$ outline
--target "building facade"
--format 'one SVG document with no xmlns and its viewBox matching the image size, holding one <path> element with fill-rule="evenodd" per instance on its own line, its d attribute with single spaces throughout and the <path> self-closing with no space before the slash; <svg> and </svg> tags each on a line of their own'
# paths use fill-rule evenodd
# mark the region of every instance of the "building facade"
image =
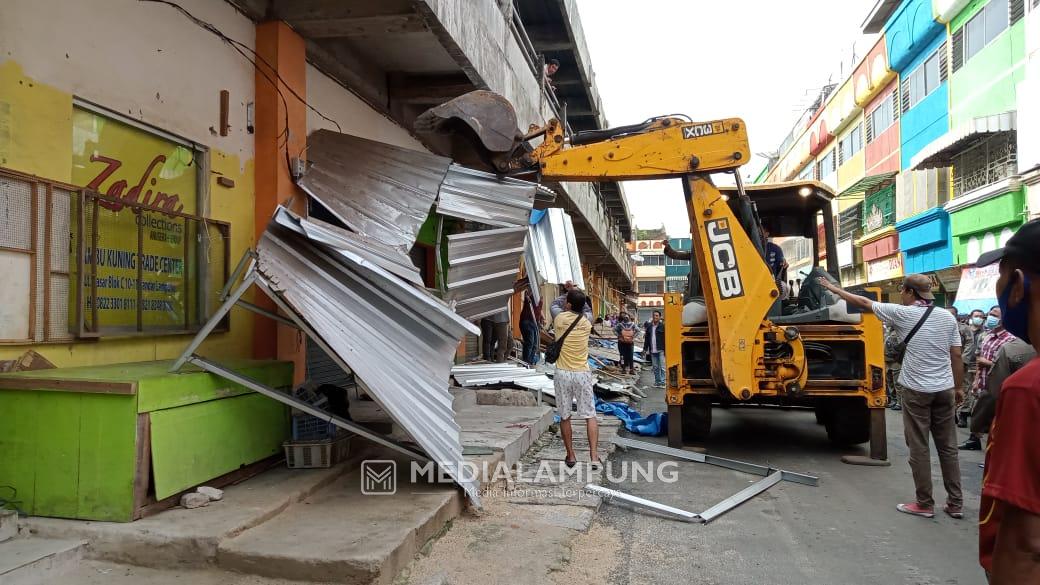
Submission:
<svg viewBox="0 0 1040 585">
<path fill-rule="evenodd" d="M 1040 156 L 1037 75 L 1039 1 L 1033 0 L 890 0 L 876 3 L 863 25 L 863 33 L 879 34 L 876 44 L 848 76 L 828 91 L 799 119 L 764 178 L 765 182 L 815 177 L 834 188 L 839 261 L 843 283 L 878 285 L 891 296 L 906 273 L 929 274 L 941 298 L 952 302 L 961 286 L 976 286 L 976 272 L 968 270 L 981 253 L 1002 245 L 1025 220 L 1038 214 L 1036 192 Z M 862 155 L 857 154 L 857 122 L 862 128 Z M 979 306 L 993 299 L 974 299 L 962 307 Z M 843 89 L 851 85 L 854 98 L 850 101 Z"/>
</svg>

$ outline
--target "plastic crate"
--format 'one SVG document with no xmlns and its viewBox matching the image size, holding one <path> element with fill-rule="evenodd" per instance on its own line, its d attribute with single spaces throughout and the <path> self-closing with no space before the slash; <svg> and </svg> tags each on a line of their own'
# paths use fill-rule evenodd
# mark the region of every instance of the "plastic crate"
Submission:
<svg viewBox="0 0 1040 585">
<path fill-rule="evenodd" d="M 294 469 L 328 468 L 337 463 L 346 459 L 349 455 L 351 441 L 354 435 L 347 434 L 338 437 L 315 441 L 286 441 L 283 445 L 285 452 L 287 467 Z"/>
<path fill-rule="evenodd" d="M 291 436 L 293 441 L 307 441 L 322 440 L 334 437 L 339 429 L 333 423 L 311 415 L 303 413 L 294 413 L 291 419 Z"/>
</svg>

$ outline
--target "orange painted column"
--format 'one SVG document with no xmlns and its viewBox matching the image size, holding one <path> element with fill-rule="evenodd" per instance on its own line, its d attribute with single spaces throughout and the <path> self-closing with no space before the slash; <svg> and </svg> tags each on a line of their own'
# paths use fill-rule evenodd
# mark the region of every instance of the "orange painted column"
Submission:
<svg viewBox="0 0 1040 585">
<path fill-rule="evenodd" d="M 290 208 L 304 216 L 306 212 L 306 196 L 293 182 L 289 167 L 291 158 L 304 158 L 307 130 L 306 107 L 302 99 L 306 99 L 306 57 L 304 40 L 282 21 L 270 21 L 256 25 L 255 50 L 259 56 L 255 75 L 255 216 L 255 235 L 258 241 L 278 205 L 291 201 Z M 254 345 L 255 358 L 294 361 L 295 383 L 302 382 L 305 376 L 305 339 L 300 331 L 256 314 Z M 272 311 L 276 310 L 272 302 L 264 296 L 257 303 Z"/>
</svg>

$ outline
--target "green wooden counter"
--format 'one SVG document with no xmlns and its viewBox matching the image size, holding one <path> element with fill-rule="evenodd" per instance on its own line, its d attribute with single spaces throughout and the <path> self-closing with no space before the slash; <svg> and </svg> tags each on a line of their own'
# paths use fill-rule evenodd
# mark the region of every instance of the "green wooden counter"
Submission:
<svg viewBox="0 0 1040 585">
<path fill-rule="evenodd" d="M 172 360 L 31 371 L 0 375 L 0 484 L 16 487 L 19 508 L 31 515 L 128 522 L 145 514 L 155 503 L 281 452 L 289 431 L 287 407 L 278 402 L 190 365 L 177 375 L 168 373 Z M 292 380 L 292 364 L 272 361 L 224 360 L 223 364 L 270 387 L 289 387 Z"/>
</svg>

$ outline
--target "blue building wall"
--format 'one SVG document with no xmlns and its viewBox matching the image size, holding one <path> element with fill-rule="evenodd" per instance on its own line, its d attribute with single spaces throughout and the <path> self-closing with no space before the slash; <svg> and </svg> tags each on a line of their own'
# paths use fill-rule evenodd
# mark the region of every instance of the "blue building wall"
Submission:
<svg viewBox="0 0 1040 585">
<path fill-rule="evenodd" d="M 949 85 L 948 80 L 940 83 L 939 87 L 900 116 L 901 162 L 901 169 L 907 169 L 912 158 L 923 148 L 947 132 L 949 125 Z M 940 34 L 926 44 L 920 46 L 921 50 L 907 63 L 906 67 L 900 74 L 900 81 L 910 74 L 929 57 L 946 38 L 945 34 Z"/>
<path fill-rule="evenodd" d="M 917 56 L 924 52 L 926 46 L 930 45 L 938 35 L 945 32 L 945 25 L 934 20 L 931 0 L 904 0 L 885 25 L 884 32 L 890 67 L 901 74 Z"/>
<path fill-rule="evenodd" d="M 933 209 L 897 223 L 896 228 L 899 234 L 900 247 L 904 254 L 904 273 L 926 273 L 950 267 L 953 263 L 953 251 L 950 234 L 950 223 L 949 214 L 941 208 Z"/>
<path fill-rule="evenodd" d="M 670 259 L 666 259 L 666 277 L 674 277 L 679 276 L 684 277 L 691 272 L 691 266 L 689 261 L 678 261 Z M 692 238 L 669 238 L 669 246 L 677 250 L 692 250 Z"/>
</svg>

